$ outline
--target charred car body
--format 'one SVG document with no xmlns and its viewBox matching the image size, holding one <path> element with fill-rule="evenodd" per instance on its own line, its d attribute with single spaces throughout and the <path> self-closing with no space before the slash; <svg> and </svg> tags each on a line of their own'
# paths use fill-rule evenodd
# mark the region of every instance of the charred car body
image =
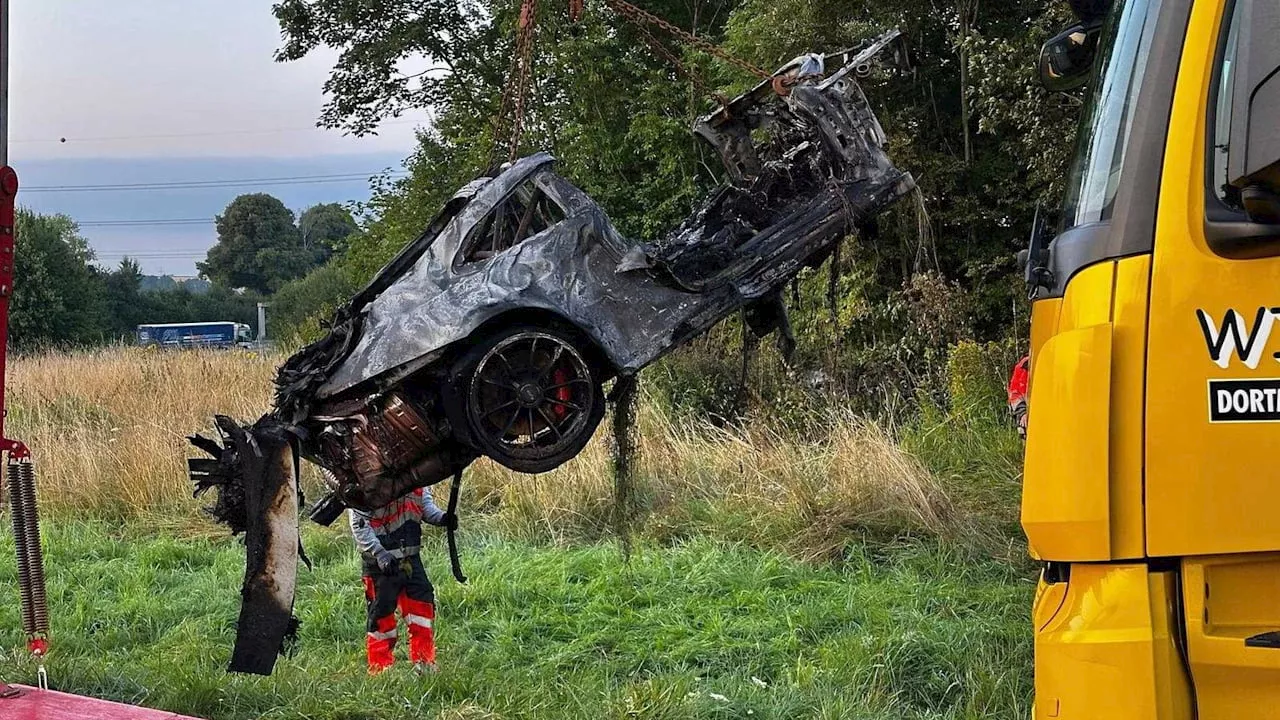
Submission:
<svg viewBox="0 0 1280 720">
<path fill-rule="evenodd" d="M 742 308 L 758 333 L 787 328 L 779 292 L 803 267 L 822 263 L 845 235 L 915 187 L 910 175 L 895 168 L 882 148 L 886 138 L 855 79 L 887 48 L 900 52 L 892 32 L 855 51 L 829 57 L 802 56 L 757 87 L 698 121 L 694 131 L 717 149 L 729 176 L 678 228 L 656 242 L 639 245 L 622 237 L 596 202 L 556 172 L 547 153 L 523 158 L 490 177 L 478 178 L 456 194 L 420 237 L 410 244 L 337 314 L 327 336 L 294 354 L 278 371 L 276 409 L 242 437 L 283 425 L 295 436 L 294 452 L 324 467 L 333 493 L 317 505 L 311 517 L 328 523 L 346 507 L 374 510 L 412 489 L 449 479 L 482 454 L 520 472 L 545 472 L 571 459 L 585 446 L 605 412 L 604 384 L 613 377 L 631 375 Z M 233 458 L 257 449 L 225 439 L 221 461 L 191 461 L 197 484 L 223 488 L 263 481 L 246 475 Z"/>
<path fill-rule="evenodd" d="M 482 453 L 519 472 L 545 472 L 573 457 L 588 441 L 605 410 L 602 383 L 616 374 L 632 374 L 744 306 L 758 304 L 766 319 L 779 290 L 804 266 L 822 262 L 856 221 L 872 216 L 913 187 L 910 176 L 893 167 L 883 150 L 884 135 L 853 76 L 876 50 L 869 49 L 828 77 L 821 76 L 823 57 L 809 56 L 791 64 L 780 74 L 798 73 L 782 98 L 768 82 L 699 122 L 696 130 L 722 153 L 732 181 L 718 188 L 686 222 L 659 242 L 638 246 L 619 235 L 600 206 L 553 170 L 553 159 L 544 153 L 522 159 L 494 177 L 476 180 L 455 196 L 422 236 L 403 250 L 339 315 L 329 336 L 293 356 L 280 370 L 277 410 L 280 419 L 307 429 L 306 455 L 328 469 L 336 479 L 336 498 L 362 510 L 382 506 L 412 488 L 441 481 Z M 752 142 L 752 134 L 763 129 L 771 135 L 762 146 Z"/>
</svg>

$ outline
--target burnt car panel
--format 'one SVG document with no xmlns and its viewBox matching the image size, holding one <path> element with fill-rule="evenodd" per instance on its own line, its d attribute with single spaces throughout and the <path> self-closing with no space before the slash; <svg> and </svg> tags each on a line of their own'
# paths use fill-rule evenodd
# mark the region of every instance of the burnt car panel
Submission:
<svg viewBox="0 0 1280 720">
<path fill-rule="evenodd" d="M 642 360 L 635 348 L 663 341 L 664 319 L 690 301 L 688 294 L 635 278 L 622 278 L 614 271 L 627 246 L 602 211 L 566 181 L 546 170 L 554 159 L 543 153 L 521 160 L 484 187 L 410 270 L 373 300 L 364 312 L 362 336 L 347 358 L 317 392 L 317 398 L 328 398 L 387 373 L 380 384 L 394 383 L 434 360 L 440 351 L 465 338 L 491 319 L 513 310 L 538 309 L 553 313 L 577 325 L 621 371 L 635 371 Z M 565 219 L 486 259 L 465 259 L 466 242 L 517 188 L 532 179 L 565 210 Z"/>
</svg>

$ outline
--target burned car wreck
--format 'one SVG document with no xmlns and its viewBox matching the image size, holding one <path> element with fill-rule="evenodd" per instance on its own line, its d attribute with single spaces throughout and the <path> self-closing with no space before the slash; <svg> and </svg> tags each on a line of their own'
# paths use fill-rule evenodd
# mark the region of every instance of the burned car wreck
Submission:
<svg viewBox="0 0 1280 720">
<path fill-rule="evenodd" d="M 780 291 L 805 267 L 820 264 L 855 226 L 872 218 L 915 187 L 910 175 L 894 167 L 884 150 L 884 134 L 856 80 L 898 36 L 892 32 L 855 51 L 828 57 L 809 54 L 786 65 L 772 78 L 699 120 L 694 130 L 720 153 L 728 176 L 679 227 L 652 243 L 635 243 L 622 236 L 592 199 L 555 171 L 551 155 L 535 154 L 473 181 L 452 197 L 422 235 L 403 249 L 366 287 L 338 311 L 327 335 L 289 358 L 278 371 L 275 409 L 248 429 L 221 417 L 222 444 L 201 437 L 196 443 L 216 457 L 189 461 L 198 489 L 218 488 L 216 515 L 247 531 L 251 560 L 256 547 L 296 553 L 296 503 L 245 502 L 246 486 L 279 488 L 291 464 L 259 458 L 268 446 L 323 467 L 332 493 L 315 504 L 310 516 L 327 525 L 347 507 L 372 511 L 409 491 L 454 477 L 482 454 L 520 473 L 548 472 L 580 453 L 607 410 L 604 386 L 612 378 L 629 376 L 744 308 L 755 332 L 788 331 Z M 292 605 L 292 581 L 258 594 L 276 616 L 289 617 Z M 241 516 L 268 512 L 293 513 L 294 537 L 283 543 L 281 524 Z M 260 557 L 246 572 L 246 606 L 252 584 L 269 568 L 297 566 Z M 232 669 L 269 673 L 273 658 L 232 663 Z M 278 438 L 283 429 L 291 442 L 257 443 L 255 435 Z M 269 541 L 252 537 L 254 526 L 273 534 Z"/>
</svg>

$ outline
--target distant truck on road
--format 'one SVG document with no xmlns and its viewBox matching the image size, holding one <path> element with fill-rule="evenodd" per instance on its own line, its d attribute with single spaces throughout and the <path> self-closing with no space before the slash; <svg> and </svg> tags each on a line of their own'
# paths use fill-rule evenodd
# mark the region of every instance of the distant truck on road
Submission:
<svg viewBox="0 0 1280 720">
<path fill-rule="evenodd" d="M 249 325 L 228 321 L 222 322 L 180 323 L 164 324 L 144 324 L 136 327 L 138 345 L 143 346 L 158 346 L 164 348 L 217 348 L 252 347 L 252 338 Z"/>
</svg>

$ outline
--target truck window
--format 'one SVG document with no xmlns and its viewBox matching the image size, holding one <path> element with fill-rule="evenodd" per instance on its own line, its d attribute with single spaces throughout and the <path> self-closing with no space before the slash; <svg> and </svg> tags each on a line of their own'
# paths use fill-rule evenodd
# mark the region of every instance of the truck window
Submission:
<svg viewBox="0 0 1280 720">
<path fill-rule="evenodd" d="M 1230 17 L 1227 21 L 1226 32 L 1221 42 L 1220 58 L 1214 90 L 1216 97 L 1211 106 L 1213 110 L 1212 125 L 1213 129 L 1212 152 L 1212 190 L 1219 200 L 1232 209 L 1241 209 L 1238 196 L 1229 185 L 1227 177 L 1228 160 L 1230 156 L 1229 144 L 1234 102 L 1234 86 L 1235 76 L 1232 71 L 1236 61 L 1240 20 L 1245 3 L 1234 2 Z"/>
<path fill-rule="evenodd" d="M 1077 141 L 1076 154 L 1068 180 L 1063 217 L 1064 229 L 1110 219 L 1125 158 L 1130 132 L 1161 4 L 1161 0 L 1116 0 L 1108 14 L 1101 33 L 1094 77 L 1090 82 Z"/>
<path fill-rule="evenodd" d="M 565 219 L 565 211 L 550 197 L 542 186 L 540 173 L 529 178 L 494 207 L 469 235 L 463 251 L 463 263 L 483 262 L 523 242 L 530 237 L 544 231 Z"/>
</svg>

